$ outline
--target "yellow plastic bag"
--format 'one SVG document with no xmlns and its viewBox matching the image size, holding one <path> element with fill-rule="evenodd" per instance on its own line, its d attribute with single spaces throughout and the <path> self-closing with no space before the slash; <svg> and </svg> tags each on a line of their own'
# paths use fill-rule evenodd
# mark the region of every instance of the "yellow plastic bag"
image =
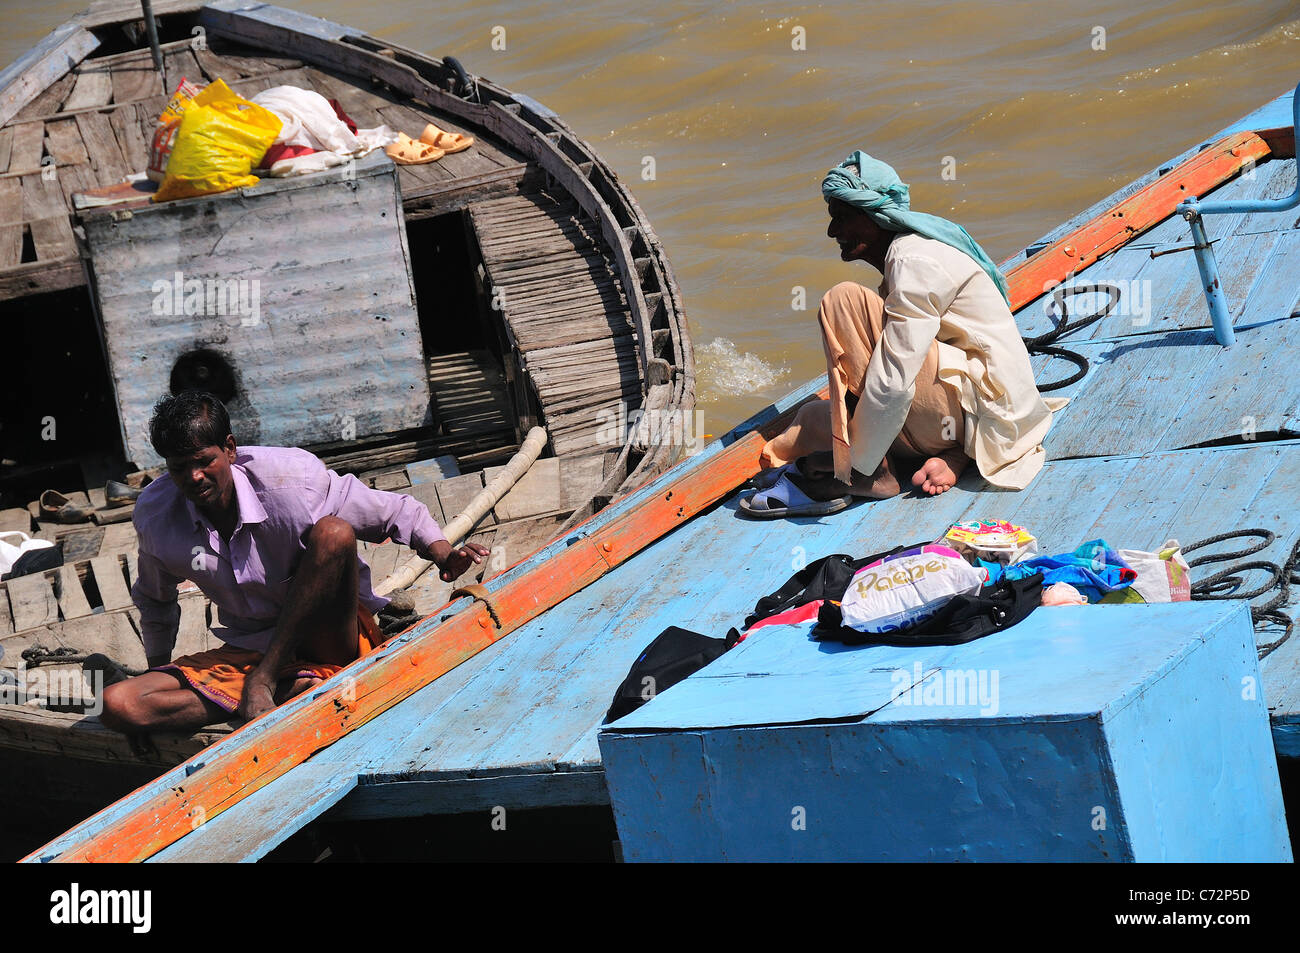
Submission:
<svg viewBox="0 0 1300 953">
<path fill-rule="evenodd" d="M 254 185 L 260 180 L 251 172 L 280 133 L 283 124 L 272 112 L 237 95 L 222 80 L 216 80 L 193 98 L 180 104 L 183 114 L 167 166 L 165 179 L 152 200 L 156 202 L 208 194 Z"/>
</svg>

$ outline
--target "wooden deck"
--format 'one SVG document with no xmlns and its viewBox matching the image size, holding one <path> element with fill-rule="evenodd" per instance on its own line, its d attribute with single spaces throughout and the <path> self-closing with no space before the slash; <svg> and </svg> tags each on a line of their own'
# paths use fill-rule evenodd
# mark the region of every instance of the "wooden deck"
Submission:
<svg viewBox="0 0 1300 953">
<path fill-rule="evenodd" d="M 87 59 L 56 81 L 0 128 L 0 300 L 85 284 L 70 215 L 74 192 L 112 184 L 145 168 L 156 119 L 167 102 L 147 49 Z M 300 60 L 235 45 L 214 37 L 207 49 L 192 49 L 188 42 L 170 43 L 164 51 L 168 79 L 186 77 L 207 83 L 220 77 L 245 98 L 276 85 L 291 85 L 314 90 L 337 101 L 362 128 L 386 124 L 416 138 L 430 121 L 453 133 L 467 131 L 445 115 L 404 104 L 381 88 L 372 91 L 303 64 Z M 538 175 L 520 155 L 479 136 L 473 148 L 427 165 L 399 167 L 399 180 L 408 216 L 432 215 L 465 207 L 470 201 L 487 196 L 511 194 Z"/>
<path fill-rule="evenodd" d="M 608 422 L 618 419 L 620 403 L 639 405 L 641 384 L 630 312 L 614 268 L 591 224 L 582 219 L 574 202 L 558 202 L 546 194 L 533 193 L 477 203 L 469 210 L 486 273 L 487 293 L 501 309 L 510 350 L 521 362 L 521 370 L 544 409 L 552 446 L 559 455 L 600 451 L 622 442 L 609 440 Z"/>
</svg>

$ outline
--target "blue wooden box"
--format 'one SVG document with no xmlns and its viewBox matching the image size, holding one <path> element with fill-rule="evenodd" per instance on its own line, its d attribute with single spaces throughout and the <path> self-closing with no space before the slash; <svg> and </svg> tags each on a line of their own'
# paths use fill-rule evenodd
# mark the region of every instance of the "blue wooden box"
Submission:
<svg viewBox="0 0 1300 953">
<path fill-rule="evenodd" d="M 1041 608 L 1015 628 L 966 645 L 918 648 L 848 647 L 809 640 L 810 625 L 762 628 L 722 658 L 601 731 L 599 743 L 624 855 L 627 860 L 1139 860 L 1291 860 L 1291 852 L 1250 617 L 1244 602 Z"/>
</svg>

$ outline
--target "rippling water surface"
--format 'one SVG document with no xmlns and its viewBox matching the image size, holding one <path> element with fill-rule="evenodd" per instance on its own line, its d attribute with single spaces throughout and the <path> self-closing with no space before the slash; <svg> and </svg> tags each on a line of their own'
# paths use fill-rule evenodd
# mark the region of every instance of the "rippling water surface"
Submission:
<svg viewBox="0 0 1300 953">
<path fill-rule="evenodd" d="M 912 187 L 913 207 L 959 220 L 999 261 L 1114 189 L 1300 82 L 1300 6 L 1284 0 L 1239 3 L 1184 0 L 1153 5 L 1124 2 L 867 2 L 852 0 L 772 6 L 757 2 L 458 2 L 433 5 L 413 0 L 360 4 L 329 0 L 279 0 L 284 5 L 343 22 L 418 50 L 458 56 L 471 71 L 527 93 L 556 110 L 611 163 L 635 194 L 667 248 L 684 295 L 699 359 L 699 400 L 709 432 L 719 432 L 823 368 L 814 322 L 817 297 L 844 277 L 874 284 L 879 277 L 860 263 L 842 264 L 826 230 L 819 184 L 823 172 L 858 147 L 895 165 Z M 86 2 L 5 3 L 0 59 L 7 64 Z M 807 310 L 795 310 L 796 287 L 805 289 Z"/>
</svg>

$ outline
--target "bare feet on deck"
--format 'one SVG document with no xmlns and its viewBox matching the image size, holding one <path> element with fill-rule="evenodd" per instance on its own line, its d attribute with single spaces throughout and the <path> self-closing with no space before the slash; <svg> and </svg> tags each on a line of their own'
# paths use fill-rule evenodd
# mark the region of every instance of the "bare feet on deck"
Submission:
<svg viewBox="0 0 1300 953">
<path fill-rule="evenodd" d="M 918 489 L 933 496 L 945 492 L 954 486 L 969 460 L 964 454 L 958 459 L 955 455 L 951 457 L 939 456 L 928 458 L 912 477 L 912 484 Z"/>
</svg>

